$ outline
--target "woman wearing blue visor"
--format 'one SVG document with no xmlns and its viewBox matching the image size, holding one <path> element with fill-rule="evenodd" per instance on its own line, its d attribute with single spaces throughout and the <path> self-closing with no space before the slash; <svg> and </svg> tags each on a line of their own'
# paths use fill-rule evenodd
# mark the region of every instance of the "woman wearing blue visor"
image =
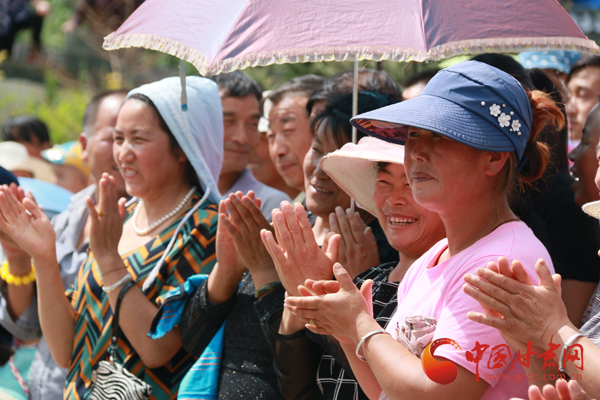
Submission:
<svg viewBox="0 0 600 400">
<path fill-rule="evenodd" d="M 528 227 L 515 216 L 510 207 L 510 199 L 518 190 L 541 176 L 550 157 L 547 145 L 536 141 L 537 134 L 548 124 L 564 124 L 562 113 L 546 95 L 538 91 L 527 92 L 513 77 L 491 66 L 470 60 L 439 72 L 417 98 L 356 116 L 352 121 L 357 128 L 383 140 L 405 145 L 405 166 L 415 200 L 420 205 L 439 214 L 445 226 L 447 237 L 435 245 L 412 265 L 398 289 L 398 309 L 384 330 L 371 317 L 371 296 L 367 286 L 358 291 L 341 265 L 334 265 L 335 281 L 307 281 L 300 297 L 287 298 L 286 306 L 307 323 L 307 327 L 318 334 L 333 334 L 340 340 L 360 385 L 371 399 L 503 399 L 526 396 L 528 384 L 525 371 L 514 351 L 525 353 L 528 349 L 510 348 L 497 330 L 469 320 L 466 314 L 471 311 L 483 311 L 479 303 L 463 292 L 463 276 L 498 260 L 500 256 L 523 262 L 531 279 L 538 282 L 533 265 L 540 256 L 550 263 L 548 252 Z M 543 362 L 541 358 L 531 357 L 531 363 Z"/>
</svg>

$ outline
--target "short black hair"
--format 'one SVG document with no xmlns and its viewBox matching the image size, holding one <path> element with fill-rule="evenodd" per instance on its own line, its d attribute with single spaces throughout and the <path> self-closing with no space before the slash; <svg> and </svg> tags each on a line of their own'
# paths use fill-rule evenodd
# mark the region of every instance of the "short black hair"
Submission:
<svg viewBox="0 0 600 400">
<path fill-rule="evenodd" d="M 600 56 L 583 56 L 575 62 L 571 67 L 566 79 L 567 84 L 574 74 L 580 70 L 590 67 L 594 66 L 596 67 L 600 67 Z"/>
<path fill-rule="evenodd" d="M 314 103 L 320 101 L 327 101 L 336 96 L 352 93 L 353 89 L 353 70 L 345 70 L 325 80 L 321 86 L 311 95 L 307 103 L 306 107 L 309 114 L 311 113 Z M 386 72 L 373 69 L 368 69 L 364 68 L 359 71 L 358 80 L 358 91 L 375 91 L 388 94 L 396 97 L 398 101 L 401 99 L 401 91 L 396 81 Z"/>
<path fill-rule="evenodd" d="M 402 83 L 402 87 L 405 89 L 414 85 L 422 82 L 426 84 L 441 70 L 437 68 L 431 68 L 419 72 L 412 75 L 408 78 Z"/>
<path fill-rule="evenodd" d="M 275 105 L 281 101 L 285 97 L 291 95 L 303 95 L 308 98 L 324 83 L 325 79 L 319 76 L 310 74 L 294 78 L 275 89 L 266 97 Z"/>
<path fill-rule="evenodd" d="M 100 106 L 105 99 L 111 96 L 116 95 L 127 95 L 128 91 L 124 89 L 120 89 L 118 90 L 106 91 L 96 94 L 90 101 L 86 106 L 82 120 L 82 128 L 85 133 L 90 136 L 95 133 L 94 126 L 97 121 L 98 113 Z"/>
<path fill-rule="evenodd" d="M 260 103 L 262 96 L 262 90 L 256 81 L 252 79 L 249 75 L 241 71 L 235 71 L 230 73 L 222 74 L 210 77 L 218 86 L 220 91 L 224 90 L 223 97 L 237 97 L 242 98 L 251 94 L 255 96 Z"/>
<path fill-rule="evenodd" d="M 39 144 L 48 143 L 50 142 L 50 138 L 48 129 L 45 123 L 36 117 L 28 115 L 21 115 L 19 116 L 11 117 L 3 124 L 1 136 L 3 141 L 9 141 L 33 143 L 33 138 L 36 138 Z"/>
<path fill-rule="evenodd" d="M 512 57 L 504 54 L 492 53 L 487 53 L 485 54 L 481 54 L 474 56 L 471 60 L 482 62 L 505 72 L 514 77 L 525 89 L 530 91 L 533 90 L 533 84 L 530 76 L 526 68 L 524 67 Z"/>
<path fill-rule="evenodd" d="M 351 132 L 352 128 L 350 122 L 352 115 L 352 92 L 347 94 L 335 96 L 329 100 L 324 110 L 315 116 L 311 121 L 311 129 L 314 133 L 321 123 L 328 124 L 339 147 L 351 140 Z M 398 97 L 386 93 L 374 91 L 364 91 L 358 93 L 357 110 L 359 114 L 374 110 L 400 101 Z M 367 135 L 357 129 L 357 140 Z"/>
</svg>

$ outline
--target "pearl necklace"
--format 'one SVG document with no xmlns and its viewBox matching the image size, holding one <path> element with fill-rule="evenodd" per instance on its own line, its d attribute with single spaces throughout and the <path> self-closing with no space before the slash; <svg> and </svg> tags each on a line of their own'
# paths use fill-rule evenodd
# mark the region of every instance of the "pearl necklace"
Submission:
<svg viewBox="0 0 600 400">
<path fill-rule="evenodd" d="M 187 203 L 196 189 L 196 187 L 192 187 L 180 203 L 175 209 L 158 220 L 149 226 L 145 229 L 139 229 L 136 223 L 138 214 L 142 204 L 142 200 L 139 201 L 134 211 L 132 221 L 132 226 L 135 233 L 139 236 L 143 236 L 147 234 L 153 230 L 167 220 L 178 214 L 183 208 Z"/>
</svg>

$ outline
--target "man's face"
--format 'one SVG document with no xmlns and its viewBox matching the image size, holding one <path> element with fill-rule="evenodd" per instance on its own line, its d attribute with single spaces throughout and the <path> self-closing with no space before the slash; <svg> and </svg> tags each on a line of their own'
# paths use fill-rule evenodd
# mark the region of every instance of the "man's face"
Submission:
<svg viewBox="0 0 600 400">
<path fill-rule="evenodd" d="M 594 105 L 598 104 L 598 97 L 600 94 L 600 67 L 595 66 L 591 66 L 579 70 L 573 74 L 567 85 L 569 90 L 569 102 L 567 106 L 568 128 L 570 138 L 574 140 L 579 140 L 582 134 L 582 130 L 588 114 Z"/>
<path fill-rule="evenodd" d="M 597 174 L 598 167 L 597 150 L 600 137 L 600 105 L 596 105 L 590 112 L 584 126 L 581 141 L 577 147 L 570 152 L 569 157 L 574 163 L 571 169 L 573 175 L 576 180 L 571 187 L 575 193 L 575 202 L 580 206 L 591 201 L 600 200 L 600 195 L 594 180 Z"/>
<path fill-rule="evenodd" d="M 224 152 L 223 163 L 221 174 L 241 172 L 248 164 L 253 153 L 256 149 L 259 143 L 258 123 L 260 118 L 259 101 L 252 93 L 244 97 L 221 97 L 222 101 L 224 128 Z"/>
<path fill-rule="evenodd" d="M 270 157 L 267 137 L 265 132 L 260 132 L 260 142 L 250 160 L 248 166 L 257 180 L 269 186 L 274 187 L 283 180 L 277 171 Z"/>
<path fill-rule="evenodd" d="M 82 155 L 82 159 L 88 162 L 94 183 L 98 184 L 98 182 L 104 172 L 108 173 L 114 177 L 116 186 L 120 196 L 126 196 L 125 185 L 122 177 L 113 156 L 113 133 L 119 111 L 125 99 L 125 94 L 116 94 L 105 98 L 100 105 L 98 110 L 96 122 L 94 126 L 96 132 L 87 132 L 80 136 L 83 150 Z"/>
<path fill-rule="evenodd" d="M 306 109 L 307 97 L 303 95 L 288 95 L 272 107 L 269 113 L 269 131 L 267 135 L 269 146 L 269 152 L 277 171 L 283 178 L 287 185 L 300 191 L 304 191 L 304 179 L 303 162 L 306 154 L 310 148 L 312 141 L 309 120 Z"/>
</svg>

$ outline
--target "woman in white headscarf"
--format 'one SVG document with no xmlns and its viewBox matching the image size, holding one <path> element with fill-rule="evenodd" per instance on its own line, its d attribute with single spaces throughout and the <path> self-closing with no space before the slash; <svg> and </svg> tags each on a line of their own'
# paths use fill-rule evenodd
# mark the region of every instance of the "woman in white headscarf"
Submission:
<svg viewBox="0 0 600 400">
<path fill-rule="evenodd" d="M 178 78 L 168 78 L 131 91 L 119 114 L 114 135 L 113 153 L 130 195 L 134 197 L 128 204 L 117 196 L 113 178 L 106 173 L 100 181 L 97 206 L 88 198 L 88 206 L 92 223 L 90 238 L 91 251 L 81 267 L 72 289 L 63 294 L 54 245 L 54 232 L 50 223 L 32 201 L 24 200 L 21 204 L 7 186 L 0 189 L 0 205 L 4 218 L 0 218 L 0 229 L 8 234 L 31 255 L 35 266 L 41 326 L 53 356 L 59 365 L 69 368 L 64 399 L 84 399 L 90 396 L 93 371 L 101 360 L 108 360 L 113 316 L 118 297 L 122 298 L 117 322 L 122 332 L 117 344 L 116 360 L 151 386 L 153 399 L 175 399 L 181 378 L 195 360 L 182 349 L 178 327 L 157 341 L 146 336 L 165 294 L 184 282 L 189 276 L 210 270 L 215 262 L 214 238 L 216 233 L 218 192 L 217 183 L 222 161 L 223 135 L 221 104 L 216 83 L 203 78 L 189 77 L 187 81 L 187 112 L 181 102 L 181 85 Z"/>
</svg>

